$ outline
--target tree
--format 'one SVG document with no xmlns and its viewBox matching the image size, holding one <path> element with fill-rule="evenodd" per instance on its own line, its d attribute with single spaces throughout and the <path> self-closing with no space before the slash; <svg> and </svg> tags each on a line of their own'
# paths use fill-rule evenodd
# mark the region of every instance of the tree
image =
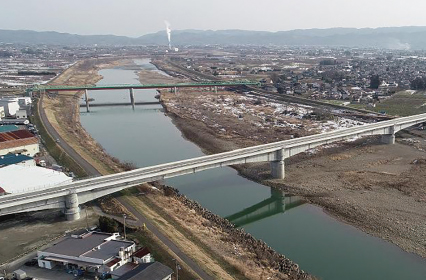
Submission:
<svg viewBox="0 0 426 280">
<path fill-rule="evenodd" d="M 104 216 L 100 216 L 102 217 L 99 217 L 99 227 L 102 232 L 106 232 L 111 233 L 118 232 L 118 223 L 113 219 Z"/>
<path fill-rule="evenodd" d="M 379 85 L 380 87 L 381 81 L 379 75 L 372 75 L 370 78 L 370 88 L 374 89 L 378 89 Z"/>
<path fill-rule="evenodd" d="M 425 90 L 426 88 L 426 77 L 417 77 L 412 81 L 411 82 L 411 89 L 416 90 Z"/>
</svg>

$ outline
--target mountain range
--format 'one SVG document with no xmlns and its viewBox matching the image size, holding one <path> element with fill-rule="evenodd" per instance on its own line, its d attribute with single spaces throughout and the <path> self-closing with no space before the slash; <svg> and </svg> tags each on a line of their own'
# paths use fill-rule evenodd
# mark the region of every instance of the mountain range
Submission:
<svg viewBox="0 0 426 280">
<path fill-rule="evenodd" d="M 220 30 L 216 31 L 208 30 L 172 30 L 172 45 L 180 46 L 185 45 L 257 45 L 262 46 L 267 45 L 290 46 L 331 46 L 354 47 L 372 47 L 390 49 L 426 49 L 426 27 L 385 27 L 381 28 L 364 28 L 360 29 L 350 28 L 310 29 L 273 32 L 261 31 L 231 30 Z M 41 32 L 25 30 L 0 30 L 0 43 L 10 43 L 62 45 L 168 45 L 166 31 L 161 31 L 136 38 L 112 35 L 80 35 L 50 31 L 46 32 Z"/>
</svg>

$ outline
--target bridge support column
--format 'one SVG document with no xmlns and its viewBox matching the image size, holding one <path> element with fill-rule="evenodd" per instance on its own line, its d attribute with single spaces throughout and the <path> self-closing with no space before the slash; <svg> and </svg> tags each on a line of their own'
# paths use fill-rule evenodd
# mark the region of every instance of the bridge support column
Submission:
<svg viewBox="0 0 426 280">
<path fill-rule="evenodd" d="M 217 86 L 214 86 L 214 91 L 217 95 Z"/>
<path fill-rule="evenodd" d="M 131 88 L 129 89 L 130 95 L 130 99 L 133 111 L 135 108 L 135 101 L 133 88 Z"/>
<path fill-rule="evenodd" d="M 65 197 L 65 206 L 66 206 L 65 210 L 65 214 L 68 221 L 74 221 L 79 219 L 80 217 L 80 210 L 78 200 L 78 196 L 76 192 L 74 191 Z"/>
<path fill-rule="evenodd" d="M 86 88 L 85 90 L 85 96 L 86 110 L 88 112 L 90 112 L 89 107 L 88 91 Z"/>
<path fill-rule="evenodd" d="M 174 87 L 174 92 L 176 95 L 177 91 L 177 87 Z"/>
<path fill-rule="evenodd" d="M 395 144 L 395 128 L 396 127 L 393 126 L 389 127 L 389 134 L 382 135 L 381 138 L 381 142 L 384 144 Z"/>
<path fill-rule="evenodd" d="M 285 177 L 285 170 L 284 155 L 284 151 L 283 149 L 276 151 L 276 160 L 271 162 L 271 174 L 274 179 L 284 179 Z"/>
</svg>

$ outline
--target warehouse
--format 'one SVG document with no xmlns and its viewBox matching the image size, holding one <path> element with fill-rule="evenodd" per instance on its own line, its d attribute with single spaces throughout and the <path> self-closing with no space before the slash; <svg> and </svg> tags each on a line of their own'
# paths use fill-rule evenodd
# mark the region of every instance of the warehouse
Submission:
<svg viewBox="0 0 426 280">
<path fill-rule="evenodd" d="M 68 183 L 72 182 L 72 178 L 61 172 L 50 169 L 45 168 L 36 166 L 31 166 L 19 165 L 13 164 L 15 165 L 10 165 L 0 168 L 0 185 L 5 191 L 5 192 L 10 194 L 15 193 L 20 193 L 32 190 L 57 186 L 64 183 Z"/>
</svg>

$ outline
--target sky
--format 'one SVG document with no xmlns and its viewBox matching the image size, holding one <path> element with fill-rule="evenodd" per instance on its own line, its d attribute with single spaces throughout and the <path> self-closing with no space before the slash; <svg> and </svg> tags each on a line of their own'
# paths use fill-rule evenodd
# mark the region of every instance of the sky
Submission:
<svg viewBox="0 0 426 280">
<path fill-rule="evenodd" d="M 111 34 L 135 37 L 154 32 L 165 30 L 165 20 L 170 22 L 172 30 L 192 29 L 211 30 L 236 29 L 264 31 L 282 31 L 296 29 L 342 27 L 370 28 L 396 26 L 426 26 L 426 17 L 424 13 L 426 6 L 426 1 L 422 0 L 269 0 L 112 0 L 0 0 L 0 29 L 48 31 L 54 31 L 85 35 L 94 34 Z"/>
</svg>

